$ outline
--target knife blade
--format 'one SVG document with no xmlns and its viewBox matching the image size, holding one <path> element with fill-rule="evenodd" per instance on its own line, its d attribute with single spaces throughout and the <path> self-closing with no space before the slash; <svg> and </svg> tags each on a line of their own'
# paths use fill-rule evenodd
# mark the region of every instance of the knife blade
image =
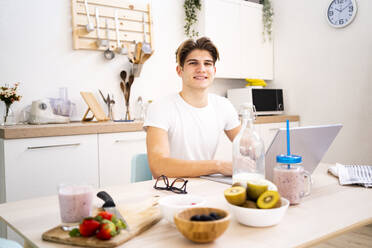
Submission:
<svg viewBox="0 0 372 248">
<path fill-rule="evenodd" d="M 123 221 L 126 227 L 125 229 L 128 231 L 130 230 L 129 225 L 121 214 L 116 207 L 116 206 L 113 199 L 112 198 L 108 193 L 104 191 L 101 191 L 97 193 L 97 197 L 103 200 L 104 202 L 104 204 L 102 206 L 103 209 L 108 212 L 115 215 L 115 216 Z"/>
</svg>

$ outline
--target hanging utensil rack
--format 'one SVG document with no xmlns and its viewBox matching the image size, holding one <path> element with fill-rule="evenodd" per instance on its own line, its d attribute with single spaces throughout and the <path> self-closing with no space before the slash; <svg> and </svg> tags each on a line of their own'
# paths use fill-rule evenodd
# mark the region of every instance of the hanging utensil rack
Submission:
<svg viewBox="0 0 372 248">
<path fill-rule="evenodd" d="M 107 49 L 107 47 L 98 47 L 96 42 L 98 38 L 109 40 L 109 45 L 111 50 L 117 50 L 117 39 L 115 25 L 115 11 L 116 9 L 118 14 L 119 28 L 118 27 L 120 44 L 126 47 L 133 57 L 133 54 L 136 42 L 144 42 L 144 31 L 146 36 L 146 41 L 150 43 L 152 49 L 153 47 L 153 43 L 151 27 L 152 23 L 151 8 L 150 4 L 130 3 L 126 1 L 112 0 L 88 0 L 88 11 L 95 29 L 97 29 L 97 23 L 95 17 L 95 8 L 99 8 L 100 17 L 98 25 L 99 29 L 99 37 L 96 31 L 88 32 L 86 27 L 88 23 L 86 8 L 84 0 L 71 0 L 72 16 L 73 48 L 76 50 L 88 50 L 103 51 Z M 105 22 L 107 19 L 109 32 L 108 37 L 106 37 L 105 28 Z M 144 30 L 142 18 L 144 14 L 146 16 L 145 25 L 145 30 Z"/>
</svg>

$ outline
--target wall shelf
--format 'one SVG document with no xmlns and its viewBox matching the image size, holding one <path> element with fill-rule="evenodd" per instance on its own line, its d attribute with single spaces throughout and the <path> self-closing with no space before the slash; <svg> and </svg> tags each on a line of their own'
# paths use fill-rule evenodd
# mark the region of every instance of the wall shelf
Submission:
<svg viewBox="0 0 372 248">
<path fill-rule="evenodd" d="M 118 30 L 121 47 L 126 47 L 129 52 L 133 54 L 136 42 L 144 42 L 144 32 L 146 35 L 146 41 L 153 47 L 152 31 L 151 30 L 152 23 L 151 8 L 150 4 L 131 3 L 120 0 L 87 0 L 88 10 L 90 21 L 95 30 L 88 32 L 86 26 L 88 23 L 88 19 L 85 4 L 85 0 L 71 0 L 72 16 L 73 48 L 76 50 L 96 50 L 103 51 L 107 49 L 107 47 L 97 45 L 98 37 L 102 40 L 109 40 L 109 45 L 111 50 L 115 50 L 117 47 L 117 38 L 115 20 L 115 12 L 117 12 L 118 18 Z M 99 31 L 97 34 L 96 7 L 99 11 Z M 106 34 L 106 21 L 107 19 L 108 31 L 108 38 Z"/>
</svg>

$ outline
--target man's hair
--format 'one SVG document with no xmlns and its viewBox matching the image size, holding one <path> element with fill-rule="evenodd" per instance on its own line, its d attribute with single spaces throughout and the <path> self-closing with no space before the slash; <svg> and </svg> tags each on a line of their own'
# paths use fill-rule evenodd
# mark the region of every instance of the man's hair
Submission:
<svg viewBox="0 0 372 248">
<path fill-rule="evenodd" d="M 176 51 L 176 59 L 179 66 L 183 67 L 185 62 L 186 57 L 194 50 L 198 49 L 199 50 L 205 50 L 209 52 L 213 59 L 213 61 L 214 65 L 218 58 L 219 61 L 219 53 L 216 47 L 209 38 L 205 37 L 201 37 L 195 41 L 194 39 L 189 39 L 185 41 L 180 45 Z"/>
</svg>

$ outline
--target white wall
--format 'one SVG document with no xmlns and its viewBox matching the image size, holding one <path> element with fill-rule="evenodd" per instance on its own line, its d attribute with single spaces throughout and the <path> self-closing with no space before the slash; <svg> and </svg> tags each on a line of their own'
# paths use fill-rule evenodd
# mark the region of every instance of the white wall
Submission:
<svg viewBox="0 0 372 248">
<path fill-rule="evenodd" d="M 372 20 L 369 15 L 372 10 L 372 0 L 358 0 L 358 14 L 351 25 L 341 29 L 336 29 L 327 24 L 326 15 L 328 0 L 282 0 L 273 2 L 275 15 L 274 21 L 275 35 L 274 51 L 275 85 L 284 88 L 286 113 L 300 114 L 302 125 L 312 125 L 334 123 L 342 123 L 344 126 L 323 161 L 330 162 L 372 164 L 372 99 L 370 95 L 372 91 Z"/>
<path fill-rule="evenodd" d="M 344 127 L 326 156 L 324 161 L 351 163 L 372 163 L 371 147 L 372 133 L 372 98 L 368 97 L 371 91 L 372 65 L 372 20 L 367 16 L 372 7 L 372 0 L 358 0 L 359 6 L 358 14 L 352 24 L 344 29 L 336 30 L 326 23 L 325 16 L 328 0 L 295 0 L 273 1 L 275 15 L 274 20 L 275 37 L 274 38 L 275 80 L 269 87 L 284 87 L 286 113 L 299 114 L 303 125 L 334 123 L 343 123 Z M 87 107 L 78 93 L 82 91 L 93 91 L 103 106 L 104 102 L 98 97 L 98 89 L 115 93 L 119 109 L 124 116 L 125 109 L 123 97 L 119 87 L 120 80 L 119 73 L 128 66 L 124 56 L 118 56 L 112 61 L 104 60 L 101 52 L 91 51 L 72 50 L 71 16 L 70 1 L 66 0 L 16 0 L 1 0 L 0 5 L 0 84 L 21 81 L 20 92 L 23 97 L 22 101 L 14 104 L 14 109 L 18 112 L 33 100 L 48 97 L 58 97 L 58 87 L 68 86 L 70 99 L 78 104 L 77 119 L 81 118 Z M 183 34 L 184 17 L 182 5 L 184 1 L 166 0 L 152 0 L 154 43 L 155 53 L 145 64 L 140 78 L 136 79 L 132 89 L 132 106 L 135 99 L 140 95 L 145 99 L 154 99 L 180 90 L 181 83 L 175 72 L 175 48 L 186 38 Z M 211 91 L 223 95 L 227 88 L 244 87 L 244 81 L 217 79 Z"/>
<path fill-rule="evenodd" d="M 87 107 L 78 93 L 82 91 L 93 91 L 103 105 L 97 90 L 110 91 L 114 93 L 124 116 L 125 111 L 124 99 L 119 86 L 121 80 L 119 75 L 120 71 L 128 67 L 127 57 L 117 55 L 112 61 L 104 60 L 102 52 L 92 51 L 72 50 L 71 6 L 69 0 L 36 0 L 32 1 L 24 0 L 13 1 L 9 0 L 2 0 L 0 4 L 0 46 L 2 51 L 0 57 L 1 79 L 0 84 L 17 82 L 21 82 L 20 93 L 23 97 L 21 101 L 14 104 L 13 109 L 18 112 L 25 106 L 30 104 L 34 100 L 47 97 L 58 97 L 58 88 L 64 86 L 68 87 L 70 97 L 78 106 L 77 116 L 80 120 Z M 184 40 L 183 31 L 183 8 L 179 1 L 168 0 L 156 1 L 152 4 L 153 18 L 153 34 L 155 54 L 145 63 L 140 78 L 136 78 L 133 87 L 132 85 L 132 102 L 140 95 L 146 99 L 151 99 L 180 89 L 181 83 L 175 71 L 175 50 L 180 42 Z M 135 2 L 149 2 L 143 0 Z"/>
<path fill-rule="evenodd" d="M 68 87 L 69 98 L 77 104 L 77 113 L 73 119 L 81 119 L 86 109 L 86 105 L 80 95 L 80 91 L 93 91 L 101 105 L 105 106 L 98 93 L 98 89 L 113 92 L 117 103 L 116 107 L 124 116 L 125 110 L 124 99 L 119 86 L 121 80 L 119 74 L 124 69 L 128 69 L 129 65 L 125 56 L 116 55 L 112 61 L 104 60 L 102 52 L 77 50 L 72 50 L 71 5 L 70 0 L 30 0 L 2 0 L 0 4 L 0 46 L 2 50 L 0 58 L 0 86 L 6 83 L 21 82 L 19 92 L 23 97 L 21 101 L 13 104 L 13 110 L 19 114 L 22 109 L 34 100 L 50 97 L 58 98 L 58 87 Z M 154 99 L 181 90 L 181 82 L 176 73 L 175 51 L 179 44 L 186 38 L 183 33 L 184 19 L 183 1 L 165 0 L 157 1 L 137 0 L 132 3 L 151 3 L 153 18 L 153 34 L 155 54 L 144 64 L 140 78 L 135 79 L 131 94 L 131 107 L 139 95 L 146 100 Z M 211 91 L 223 94 L 229 84 L 222 80 L 219 86 Z M 0 114 L 5 107 L 1 103 Z M 240 87 L 245 84 L 239 83 L 236 87 Z M 227 80 L 235 82 L 240 80 Z"/>
</svg>

